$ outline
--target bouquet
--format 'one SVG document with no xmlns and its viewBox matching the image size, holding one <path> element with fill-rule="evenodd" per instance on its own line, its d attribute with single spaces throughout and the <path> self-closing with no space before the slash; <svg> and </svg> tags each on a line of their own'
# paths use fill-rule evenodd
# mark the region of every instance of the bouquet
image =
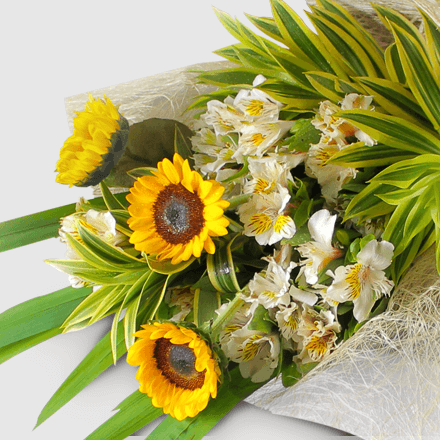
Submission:
<svg viewBox="0 0 440 440">
<path fill-rule="evenodd" d="M 273 18 L 248 16 L 265 38 L 220 10 L 216 15 L 240 43 L 216 51 L 234 64 L 218 70 L 195 73 L 196 82 L 217 87 L 196 97 L 187 108 L 196 113 L 191 128 L 175 120 L 157 118 L 134 121 L 114 103 L 111 96 L 90 97 L 74 119 L 74 132 L 61 149 L 57 166 L 57 182 L 74 187 L 95 186 L 98 197 L 0 224 L 3 251 L 58 235 L 66 247 L 66 259 L 45 261 L 68 276 L 70 287 L 16 306 L 0 315 L 1 356 L 3 361 L 55 335 L 79 330 L 112 315 L 110 331 L 90 352 L 42 410 L 37 425 L 44 421 L 127 352 L 127 363 L 138 368 L 139 389 L 120 404 L 117 412 L 87 438 L 124 438 L 164 414 L 169 414 L 148 438 L 201 438 L 235 405 L 274 379 L 278 387 L 295 390 L 341 353 L 360 334 L 402 303 L 396 300 L 396 291 L 414 259 L 436 245 L 439 225 L 438 203 L 438 67 L 440 34 L 431 15 L 422 11 L 424 34 L 396 10 L 376 5 L 376 12 L 395 38 L 384 50 L 339 3 L 321 0 L 309 16 L 318 34 L 309 30 L 285 1 L 272 0 Z M 394 343 L 403 337 L 396 333 Z"/>
</svg>

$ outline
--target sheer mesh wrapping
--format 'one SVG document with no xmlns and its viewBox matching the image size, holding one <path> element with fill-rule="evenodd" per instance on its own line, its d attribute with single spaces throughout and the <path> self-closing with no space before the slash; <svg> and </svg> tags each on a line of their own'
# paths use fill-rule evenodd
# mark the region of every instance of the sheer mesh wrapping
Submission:
<svg viewBox="0 0 440 440">
<path fill-rule="evenodd" d="M 281 381 L 274 380 L 248 398 L 247 401 L 275 413 L 304 419 L 341 429 L 367 439 L 403 439 L 440 438 L 440 279 L 436 273 L 434 249 L 430 249 L 417 260 L 393 295 L 386 312 L 367 323 L 350 339 L 296 385 L 287 389 L 282 386 Z M 131 123 L 151 117 L 175 119 L 193 127 L 192 112 L 183 113 L 193 97 L 213 89 L 208 86 L 195 84 L 194 74 L 186 71 L 197 68 L 207 70 L 233 65 L 228 62 L 199 64 L 108 88 L 92 91 L 92 95 L 101 97 L 105 94 L 116 104 L 120 104 L 120 109 Z M 391 41 L 389 33 L 378 21 L 369 3 L 361 0 L 339 0 L 377 39 L 384 47 Z M 399 10 L 418 26 L 422 24 L 416 5 L 427 11 L 440 24 L 440 6 L 435 0 L 394 1 L 380 0 L 375 2 Z M 65 99 L 70 125 L 75 110 L 81 110 L 89 97 L 85 94 Z"/>
</svg>

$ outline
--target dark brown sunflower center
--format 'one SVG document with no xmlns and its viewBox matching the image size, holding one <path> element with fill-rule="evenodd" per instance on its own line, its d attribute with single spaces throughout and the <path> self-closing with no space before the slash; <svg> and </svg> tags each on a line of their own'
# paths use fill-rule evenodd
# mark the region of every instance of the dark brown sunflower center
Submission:
<svg viewBox="0 0 440 440">
<path fill-rule="evenodd" d="M 174 244 L 185 244 L 202 231 L 204 224 L 204 218 L 203 213 L 204 205 L 197 194 L 192 193 L 180 184 L 172 184 L 165 187 L 159 194 L 153 207 L 155 224 L 157 232 L 167 243 Z"/>
<path fill-rule="evenodd" d="M 205 376 L 205 371 L 199 373 L 195 368 L 195 364 L 196 358 L 192 349 L 185 344 L 172 344 L 169 339 L 163 338 L 159 338 L 156 342 L 154 350 L 154 355 L 158 367 L 167 379 L 179 387 L 192 390 L 203 387 Z"/>
</svg>

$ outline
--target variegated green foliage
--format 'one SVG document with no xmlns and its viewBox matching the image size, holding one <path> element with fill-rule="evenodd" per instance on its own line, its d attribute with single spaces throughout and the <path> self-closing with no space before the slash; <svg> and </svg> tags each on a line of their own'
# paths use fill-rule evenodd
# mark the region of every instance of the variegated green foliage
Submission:
<svg viewBox="0 0 440 440">
<path fill-rule="evenodd" d="M 113 359 L 116 363 L 117 355 L 118 324 L 122 313 L 125 309 L 125 315 L 123 319 L 125 342 L 127 349 L 134 341 L 133 333 L 137 330 L 136 320 L 141 302 L 150 304 L 151 312 L 146 319 L 151 319 L 156 311 L 164 294 L 168 274 L 154 270 L 150 267 L 145 259 L 141 259 L 126 252 L 122 248 L 111 245 L 80 222 L 77 222 L 78 237 L 66 233 L 66 238 L 70 247 L 75 251 L 80 259 L 54 260 L 47 260 L 46 262 L 69 275 L 77 277 L 89 284 L 99 287 L 87 296 L 69 315 L 62 324 L 61 328 L 66 332 L 79 329 L 92 324 L 109 315 L 114 314 L 110 337 Z M 105 184 L 101 183 L 101 189 L 106 207 L 115 217 L 117 221 L 117 229 L 129 235 L 131 234 L 126 223 L 128 213 L 125 208 L 108 189 Z"/>
<path fill-rule="evenodd" d="M 323 99 L 338 103 L 348 92 L 374 96 L 375 111 L 363 110 L 348 110 L 335 115 L 345 118 L 379 142 L 371 148 L 358 141 L 334 155 L 328 163 L 357 168 L 374 167 L 379 174 L 366 185 L 361 185 L 347 208 L 346 219 L 357 219 L 360 223 L 368 218 L 383 217 L 386 223 L 384 238 L 393 242 L 397 249 L 392 269 L 394 280 L 398 279 L 414 258 L 440 237 L 436 172 L 437 157 L 440 153 L 440 32 L 437 25 L 426 13 L 422 12 L 425 36 L 403 15 L 387 7 L 374 5 L 379 17 L 394 36 L 395 42 L 383 51 L 369 33 L 340 5 L 331 0 L 317 0 L 317 4 L 308 15 L 316 30 L 312 32 L 283 0 L 271 0 L 273 19 L 247 15 L 250 20 L 268 39 L 258 35 L 224 12 L 216 11 L 221 22 L 240 42 L 216 52 L 238 65 L 234 70 L 202 73 L 198 77 L 200 82 L 218 85 L 222 89 L 215 94 L 200 97 L 191 107 L 202 108 L 209 99 L 236 93 L 238 84 L 234 75 L 239 75 L 238 88 L 250 87 L 256 74 L 262 74 L 268 79 L 258 87 L 285 105 L 283 116 L 296 118 L 314 111 Z M 440 272 L 440 250 L 436 262 Z"/>
</svg>

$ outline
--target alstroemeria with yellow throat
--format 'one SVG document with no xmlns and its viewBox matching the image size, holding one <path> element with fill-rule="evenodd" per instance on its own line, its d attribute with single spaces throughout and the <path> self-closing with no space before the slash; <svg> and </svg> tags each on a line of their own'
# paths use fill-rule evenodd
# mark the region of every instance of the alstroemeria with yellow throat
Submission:
<svg viewBox="0 0 440 440">
<path fill-rule="evenodd" d="M 229 202 L 221 198 L 224 192 L 224 187 L 219 183 L 213 180 L 203 180 L 199 173 L 190 169 L 189 163 L 176 153 L 173 158 L 173 163 L 167 158 L 157 164 L 157 171 L 152 171 L 153 176 L 143 176 L 137 179 L 126 198 L 130 203 L 128 210 L 131 216 L 128 220 L 129 227 L 134 231 L 130 238 L 130 243 L 134 244 L 136 249 L 150 255 L 155 255 L 157 260 L 171 259 L 173 265 L 189 259 L 193 256 L 199 258 L 203 249 L 210 254 L 215 253 L 215 245 L 211 237 L 226 235 L 229 221 L 224 215 L 224 209 L 229 206 Z"/>
</svg>

